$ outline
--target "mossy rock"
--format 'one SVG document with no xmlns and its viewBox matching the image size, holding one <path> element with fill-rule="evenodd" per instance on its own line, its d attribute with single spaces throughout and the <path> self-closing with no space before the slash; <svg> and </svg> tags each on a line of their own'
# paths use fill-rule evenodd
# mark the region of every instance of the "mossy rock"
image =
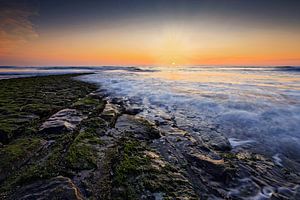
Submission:
<svg viewBox="0 0 300 200">
<path fill-rule="evenodd" d="M 225 153 L 221 154 L 224 159 L 229 160 L 236 159 L 237 158 L 236 154 L 229 152 L 227 153 Z"/>
<path fill-rule="evenodd" d="M 79 75 L 62 75 L 39 77 L 24 78 L 0 80 L 0 137 L 0 142 L 7 144 L 17 135 L 22 134 L 27 134 L 29 130 L 36 130 L 43 120 L 50 116 L 59 110 L 71 106 L 78 98 L 82 98 L 97 88 L 96 86 L 88 83 L 85 83 L 72 78 Z M 92 100 L 86 100 L 85 103 L 92 104 Z M 25 116 L 35 116 L 33 119 Z"/>
<path fill-rule="evenodd" d="M 122 145 L 123 151 L 122 158 L 119 164 L 117 165 L 115 173 L 115 180 L 119 185 L 126 184 L 126 181 L 129 176 L 138 174 L 139 172 L 143 170 L 144 166 L 146 166 L 150 164 L 150 160 L 146 157 L 142 156 L 141 152 L 146 149 L 137 141 L 133 140 L 127 140 L 129 141 L 125 141 Z"/>
<path fill-rule="evenodd" d="M 14 134 L 15 133 L 20 129 L 20 126 L 16 125 L 17 124 L 12 124 L 5 122 L 0 122 L 0 142 L 4 143 L 8 143 L 10 139 Z"/>
<path fill-rule="evenodd" d="M 88 96 L 83 98 L 82 98 L 77 101 L 72 105 L 75 107 L 81 107 L 94 106 L 98 104 L 99 102 L 99 100 L 95 98 Z"/>
<path fill-rule="evenodd" d="M 79 134 L 69 148 L 67 153 L 66 156 L 66 165 L 70 168 L 74 170 L 77 170 L 92 169 L 97 167 L 97 146 L 98 146 L 104 143 L 94 134 L 90 132 L 83 131 L 79 133 Z"/>
<path fill-rule="evenodd" d="M 51 110 L 55 110 L 59 109 L 59 106 L 55 106 L 53 107 L 52 105 L 42 104 L 37 103 L 35 104 L 28 104 L 20 108 L 20 112 L 21 111 L 29 113 L 32 113 L 37 115 L 43 117 L 47 116 Z"/>
<path fill-rule="evenodd" d="M 53 145 L 42 151 L 39 156 L 31 158 L 32 161 L 18 170 L 18 171 L 7 179 L 0 189 L 0 190 L 6 191 L 13 190 L 17 186 L 31 183 L 37 180 L 46 179 L 64 174 L 65 174 L 64 165 L 60 162 L 64 157 L 64 152 L 67 147 L 72 140 L 72 134 L 66 134 L 61 137 L 56 139 Z M 42 157 L 42 160 L 38 159 Z"/>
<path fill-rule="evenodd" d="M 0 174 L 2 175 L 7 173 L 7 170 L 12 171 L 17 168 L 36 153 L 45 143 L 45 141 L 41 139 L 37 138 L 26 138 L 22 139 L 18 139 L 11 143 L 12 144 L 6 145 L 0 149 L 0 161 L 1 159 L 0 166 Z"/>
<path fill-rule="evenodd" d="M 114 190 L 113 193 L 113 199 L 140 199 L 144 197 L 148 199 L 154 198 L 154 193 L 160 193 L 164 199 L 198 199 L 196 194 L 190 184 L 187 178 L 182 175 L 177 168 L 174 167 L 162 160 L 158 153 L 157 153 L 149 147 L 147 142 L 143 142 L 133 138 L 122 138 L 118 146 L 120 150 L 115 163 L 113 179 Z"/>
<path fill-rule="evenodd" d="M 73 107 L 82 111 L 83 112 L 87 112 L 85 113 L 92 112 L 98 114 L 104 109 L 105 103 L 106 102 L 99 98 L 98 98 L 95 96 L 87 96 L 83 98 L 82 98 L 75 102 L 72 106 Z"/>
<path fill-rule="evenodd" d="M 108 125 L 106 121 L 99 117 L 92 117 L 87 119 L 82 122 L 82 125 L 85 131 L 88 132 L 95 134 L 100 134 L 104 131 L 105 131 Z"/>
<path fill-rule="evenodd" d="M 124 138 L 120 140 L 119 149 L 119 154 L 117 159 L 115 163 L 113 181 L 113 183 L 115 190 L 113 193 L 113 199 L 138 199 L 139 194 L 137 193 L 135 185 L 131 183 L 131 180 L 138 176 L 143 170 L 143 166 L 149 165 L 149 161 L 147 158 L 143 157 L 141 153 L 146 148 L 136 140 L 133 140 Z"/>
</svg>

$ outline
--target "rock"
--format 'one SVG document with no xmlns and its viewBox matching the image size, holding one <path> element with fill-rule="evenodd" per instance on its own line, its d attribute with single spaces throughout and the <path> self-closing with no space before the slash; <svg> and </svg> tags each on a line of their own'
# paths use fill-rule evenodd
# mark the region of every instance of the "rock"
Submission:
<svg viewBox="0 0 300 200">
<path fill-rule="evenodd" d="M 187 155 L 190 161 L 191 161 L 204 168 L 206 168 L 206 167 L 210 169 L 217 168 L 215 167 L 219 168 L 224 166 L 224 160 L 222 159 L 218 159 L 212 158 L 207 155 L 205 155 L 198 153 L 189 153 Z"/>
<path fill-rule="evenodd" d="M 90 97 L 96 99 L 102 100 L 103 98 L 100 93 L 91 92 L 91 93 L 87 95 Z"/>
<path fill-rule="evenodd" d="M 9 144 L 4 146 L 0 150 L 0 182 L 2 181 L 13 172 L 18 169 L 31 158 L 45 146 L 47 142 L 44 140 L 36 138 L 22 138 L 24 139 L 19 139 L 15 140 Z"/>
<path fill-rule="evenodd" d="M 115 105 L 109 102 L 106 103 L 108 104 L 106 104 L 104 109 L 100 116 L 105 120 L 111 125 L 113 125 L 117 119 L 117 118 L 120 114 L 121 113 L 120 111 L 120 107 L 119 109 L 118 105 Z"/>
<path fill-rule="evenodd" d="M 187 156 L 188 161 L 193 165 L 202 169 L 205 171 L 209 174 L 213 176 L 215 180 L 218 180 L 224 182 L 228 182 L 231 178 L 233 176 L 233 172 L 235 172 L 229 168 L 226 164 L 223 159 L 215 158 L 213 158 L 207 155 L 191 152 L 193 153 L 188 153 Z"/>
<path fill-rule="evenodd" d="M 42 124 L 39 130 L 40 133 L 54 134 L 58 134 L 67 131 L 67 132 L 71 132 L 75 130 L 77 126 L 84 118 L 84 116 L 76 110 L 74 109 L 63 109 L 53 115 L 47 120 Z"/>
<path fill-rule="evenodd" d="M 126 107 L 124 112 L 125 114 L 134 115 L 138 114 L 138 113 L 142 112 L 142 109 L 133 107 Z"/>
<path fill-rule="evenodd" d="M 132 132 L 137 136 L 138 136 L 142 139 L 155 139 L 160 138 L 160 134 L 158 130 L 156 129 L 154 125 L 147 121 L 143 119 L 128 115 L 127 116 L 126 114 L 119 117 L 115 125 L 115 127 L 118 131 L 123 132 Z"/>
<path fill-rule="evenodd" d="M 201 134 L 197 137 L 200 137 L 204 143 L 205 143 L 210 147 L 215 150 L 220 151 L 228 151 L 232 149 L 232 147 L 229 141 L 226 137 L 219 133 L 214 131 L 210 131 L 212 132 L 204 133 L 199 133 Z"/>
<path fill-rule="evenodd" d="M 80 200 L 84 199 L 76 185 L 69 178 L 61 176 L 60 176 L 46 180 L 38 181 L 29 185 L 24 186 L 18 189 L 13 195 L 13 199 L 25 200 L 38 199 L 40 200 L 53 199 L 78 200 Z"/>
<path fill-rule="evenodd" d="M 0 130 L 0 141 L 4 143 L 8 143 L 9 139 L 8 134 L 3 131 Z"/>
<path fill-rule="evenodd" d="M 4 147 L 3 146 L 3 145 L 0 141 L 0 148 Z"/>
</svg>

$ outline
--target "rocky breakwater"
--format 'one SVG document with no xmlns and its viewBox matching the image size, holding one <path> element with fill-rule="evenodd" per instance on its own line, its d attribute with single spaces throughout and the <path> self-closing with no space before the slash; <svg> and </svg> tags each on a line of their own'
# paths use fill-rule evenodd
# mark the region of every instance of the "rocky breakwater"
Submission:
<svg viewBox="0 0 300 200">
<path fill-rule="evenodd" d="M 81 88 L 91 88 L 71 100 L 65 105 L 53 110 L 33 123 L 31 132 L 22 132 L 16 135 L 0 147 L 0 184 L 0 199 L 7 199 L 250 199 L 254 198 L 267 199 L 299 199 L 299 175 L 286 170 L 260 155 L 253 154 L 249 152 L 235 152 L 231 147 L 227 139 L 215 130 L 191 132 L 182 130 L 175 126 L 165 129 L 137 115 L 139 110 L 130 108 L 126 103 L 121 100 L 104 97 L 99 93 L 90 93 L 97 88 L 90 85 L 86 85 Z M 68 77 L 61 77 L 62 80 L 68 80 L 72 86 L 78 82 Z M 12 170 L 7 174 L 7 168 Z"/>
</svg>

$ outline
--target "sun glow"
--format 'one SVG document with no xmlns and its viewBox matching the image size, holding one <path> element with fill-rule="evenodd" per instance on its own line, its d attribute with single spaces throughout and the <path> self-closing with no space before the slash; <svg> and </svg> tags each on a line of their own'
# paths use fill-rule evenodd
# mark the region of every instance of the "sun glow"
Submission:
<svg viewBox="0 0 300 200">
<path fill-rule="evenodd" d="M 196 49 L 194 45 L 191 40 L 192 35 L 189 28 L 180 26 L 174 26 L 167 25 L 163 29 L 162 33 L 153 40 L 155 41 L 152 46 L 153 57 L 157 65 L 165 65 L 163 66 L 170 65 L 172 66 L 189 64 L 189 58 L 194 50 Z"/>
<path fill-rule="evenodd" d="M 10 47 L 10 52 L 0 51 L 0 58 L 3 62 L 0 64 L 15 65 L 153 65 L 174 67 L 188 65 L 296 65 L 300 63 L 300 37 L 297 31 L 293 32 L 289 32 L 281 30 L 271 32 L 264 30 L 250 31 L 247 29 L 237 32 L 219 24 L 210 24 L 210 27 L 206 29 L 200 28 L 207 26 L 207 23 L 192 22 L 189 24 L 162 22 L 153 24 L 153 22 L 135 21 L 135 23 L 129 23 L 125 25 L 110 25 L 104 29 L 95 26 L 89 27 L 76 27 L 71 29 L 53 30 L 39 33 L 39 36 L 28 41 L 21 43 L 16 47 Z"/>
</svg>

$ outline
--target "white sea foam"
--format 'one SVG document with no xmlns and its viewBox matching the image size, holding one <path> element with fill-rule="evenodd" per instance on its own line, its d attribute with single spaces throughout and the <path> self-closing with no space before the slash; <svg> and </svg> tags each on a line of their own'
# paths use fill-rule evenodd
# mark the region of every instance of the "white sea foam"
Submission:
<svg viewBox="0 0 300 200">
<path fill-rule="evenodd" d="M 228 138 L 229 141 L 232 146 L 232 147 L 236 147 L 241 145 L 245 145 L 246 144 L 256 142 L 253 140 L 240 140 L 236 138 Z"/>
<path fill-rule="evenodd" d="M 263 152 L 271 157 L 277 153 L 288 156 L 288 147 L 282 149 L 282 145 L 287 145 L 290 140 L 295 144 L 300 144 L 300 73 L 266 68 L 202 68 L 192 67 L 190 68 L 158 68 L 153 71 L 141 71 L 125 70 L 101 71 L 100 73 L 81 77 L 82 80 L 100 84 L 111 96 L 127 99 L 129 103 L 144 110 L 141 114 L 154 121 L 161 121 L 169 118 L 182 129 L 196 131 L 205 130 L 209 127 L 217 130 L 229 138 L 235 138 L 230 142 L 234 146 L 241 146 L 245 145 L 255 151 Z M 296 147 L 291 158 L 300 159 L 300 149 Z"/>
<path fill-rule="evenodd" d="M 274 161 L 274 163 L 280 166 L 282 166 L 282 159 L 280 158 L 278 153 L 273 156 L 272 157 Z"/>
</svg>

